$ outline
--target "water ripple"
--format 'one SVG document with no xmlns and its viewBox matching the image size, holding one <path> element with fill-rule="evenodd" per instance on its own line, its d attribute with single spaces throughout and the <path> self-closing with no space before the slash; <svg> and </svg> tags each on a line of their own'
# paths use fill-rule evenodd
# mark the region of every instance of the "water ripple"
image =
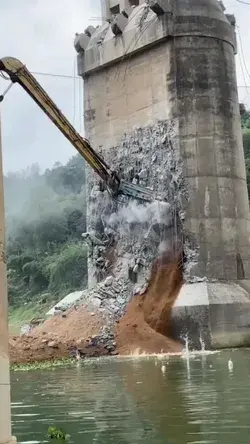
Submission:
<svg viewBox="0 0 250 444">
<path fill-rule="evenodd" d="M 49 426 L 64 427 L 71 436 L 71 442 L 75 444 L 142 444 L 164 444 L 168 443 L 187 444 L 205 444 L 209 443 L 234 444 L 236 439 L 242 444 L 249 443 L 250 380 L 249 376 L 250 364 L 250 349 L 217 353 L 195 354 L 187 356 L 147 356 L 118 359 L 112 358 L 85 361 L 80 365 L 54 371 L 12 373 L 12 413 L 13 431 L 20 444 L 35 444 L 47 442 L 46 435 Z M 233 360 L 234 370 L 231 374 L 228 367 L 229 358 Z"/>
</svg>

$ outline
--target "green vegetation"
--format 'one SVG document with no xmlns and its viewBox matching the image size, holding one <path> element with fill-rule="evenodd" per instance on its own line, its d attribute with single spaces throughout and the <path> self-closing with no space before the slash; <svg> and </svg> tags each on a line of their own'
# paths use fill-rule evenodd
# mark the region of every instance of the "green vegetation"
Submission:
<svg viewBox="0 0 250 444">
<path fill-rule="evenodd" d="M 40 303 L 39 316 L 47 304 L 58 300 L 71 291 L 85 288 L 87 280 L 87 250 L 81 239 L 81 235 L 86 229 L 85 174 L 85 164 L 83 159 L 77 154 L 64 166 L 58 163 L 53 168 L 41 173 L 38 166 L 34 165 L 27 170 L 17 173 L 10 173 L 4 178 L 7 234 L 8 287 L 10 314 L 14 323 L 22 323 L 38 314 L 34 307 Z"/>
<path fill-rule="evenodd" d="M 25 364 L 12 364 L 10 368 L 11 371 L 17 372 L 21 371 L 25 371 L 46 370 L 53 370 L 59 367 L 64 367 L 70 365 L 75 362 L 74 360 L 69 358 L 64 359 L 49 361 L 36 362 Z"/>
<path fill-rule="evenodd" d="M 242 126 L 243 128 L 250 129 L 250 111 L 246 111 L 242 116 L 241 118 Z"/>
<path fill-rule="evenodd" d="M 35 318 L 39 315 L 39 317 L 44 318 L 45 314 L 49 309 L 51 304 L 49 302 L 44 304 L 40 305 L 38 310 L 38 305 L 32 302 L 31 302 L 21 306 L 11 306 L 9 309 L 9 329 L 11 334 L 15 335 L 19 335 L 22 325 L 29 324 L 31 320 Z"/>
<path fill-rule="evenodd" d="M 51 439 L 52 440 L 56 440 L 63 441 L 69 439 L 70 436 L 63 430 L 58 428 L 54 426 L 50 426 L 52 427 L 49 427 L 47 437 Z"/>
</svg>

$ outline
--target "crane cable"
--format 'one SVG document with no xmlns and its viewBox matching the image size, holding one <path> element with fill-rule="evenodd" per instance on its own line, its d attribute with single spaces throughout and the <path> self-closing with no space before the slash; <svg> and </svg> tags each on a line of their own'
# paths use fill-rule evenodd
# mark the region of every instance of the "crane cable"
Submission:
<svg viewBox="0 0 250 444">
<path fill-rule="evenodd" d="M 11 88 L 12 87 L 14 83 L 12 82 L 10 82 L 10 83 L 3 93 L 0 95 L 0 102 L 2 102 L 4 100 L 5 96 Z"/>
<path fill-rule="evenodd" d="M 250 3 L 243 0 L 236 0 L 236 2 L 250 6 Z"/>
</svg>

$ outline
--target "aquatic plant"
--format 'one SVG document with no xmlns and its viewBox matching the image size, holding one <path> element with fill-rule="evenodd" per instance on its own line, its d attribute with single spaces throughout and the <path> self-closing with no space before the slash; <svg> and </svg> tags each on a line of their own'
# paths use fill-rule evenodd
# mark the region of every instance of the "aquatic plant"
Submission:
<svg viewBox="0 0 250 444">
<path fill-rule="evenodd" d="M 47 437 L 52 440 L 56 440 L 63 441 L 67 440 L 70 436 L 63 430 L 54 426 L 50 426 L 48 430 Z"/>
<path fill-rule="evenodd" d="M 20 371 L 24 371 L 45 370 L 54 370 L 59 367 L 64 367 L 62 366 L 70 365 L 75 362 L 72 358 L 67 358 L 65 359 L 50 361 L 48 361 L 36 362 L 24 364 L 12 364 L 10 368 L 10 370 L 14 372 Z"/>
</svg>

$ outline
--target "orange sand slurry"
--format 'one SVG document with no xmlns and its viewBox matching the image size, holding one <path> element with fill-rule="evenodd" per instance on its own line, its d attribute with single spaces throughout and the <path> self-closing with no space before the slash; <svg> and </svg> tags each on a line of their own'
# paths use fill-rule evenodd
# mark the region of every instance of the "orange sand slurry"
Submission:
<svg viewBox="0 0 250 444">
<path fill-rule="evenodd" d="M 166 255 L 156 261 L 152 268 L 151 278 L 146 292 L 143 295 L 135 296 L 128 306 L 126 314 L 119 323 L 117 329 L 117 345 L 119 354 L 126 355 L 133 353 L 138 350 L 143 353 L 177 353 L 181 352 L 183 348 L 182 344 L 171 339 L 171 310 L 176 299 L 183 284 L 183 276 L 182 263 L 179 256 L 175 259 Z"/>
</svg>

